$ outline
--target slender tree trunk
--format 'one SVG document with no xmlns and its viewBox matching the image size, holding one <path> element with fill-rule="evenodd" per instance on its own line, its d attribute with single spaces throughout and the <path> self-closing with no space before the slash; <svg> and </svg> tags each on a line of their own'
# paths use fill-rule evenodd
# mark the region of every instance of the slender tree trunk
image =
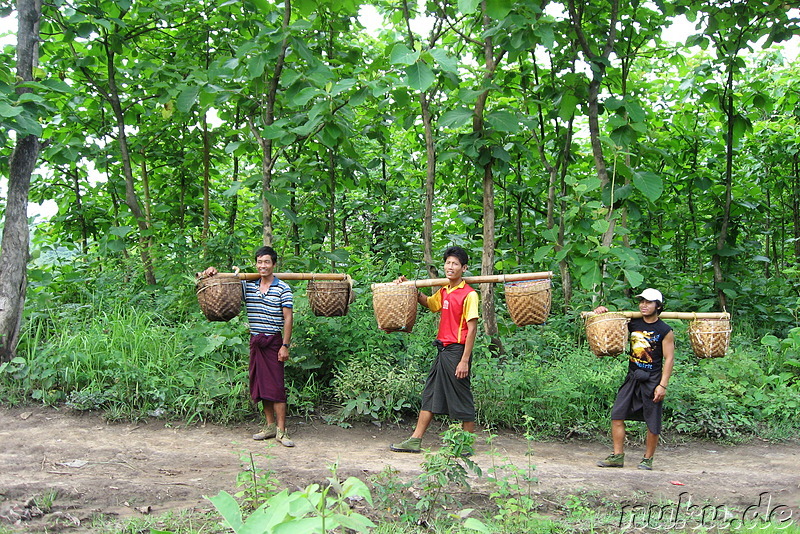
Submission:
<svg viewBox="0 0 800 534">
<path fill-rule="evenodd" d="M 582 7 L 576 8 L 575 0 L 568 0 L 568 9 L 572 26 L 575 32 L 576 40 L 587 61 L 592 64 L 592 78 L 588 86 L 587 105 L 587 116 L 589 128 L 590 140 L 597 175 L 603 187 L 607 186 L 610 181 L 601 143 L 601 135 L 599 121 L 599 95 L 606 69 L 606 65 L 616 42 L 616 29 L 619 5 L 618 0 L 611 0 L 611 10 L 606 39 L 602 50 L 596 53 L 592 49 L 583 31 L 582 21 Z M 614 207 L 612 202 L 608 209 L 606 219 L 609 225 L 602 237 L 602 245 L 607 246 L 611 245 L 615 231 Z"/>
<path fill-rule="evenodd" d="M 120 150 L 120 159 L 122 164 L 125 181 L 125 202 L 134 218 L 140 231 L 139 246 L 146 282 L 151 285 L 155 285 L 156 283 L 151 255 L 152 239 L 148 234 L 149 226 L 145 215 L 141 208 L 138 196 L 136 192 L 129 147 L 125 129 L 125 114 L 119 96 L 119 90 L 116 83 L 115 53 L 112 46 L 109 42 L 110 36 L 106 36 L 105 47 L 107 66 L 107 91 L 103 89 L 102 84 L 96 82 L 89 69 L 83 68 L 83 71 L 112 107 L 117 127 L 117 139 Z"/>
<path fill-rule="evenodd" d="M 727 121 L 726 144 L 726 166 L 724 179 L 725 189 L 722 218 L 716 245 L 716 251 L 712 258 L 712 263 L 714 275 L 714 282 L 721 311 L 727 309 L 727 297 L 723 290 L 722 285 L 725 279 L 722 266 L 721 252 L 725 247 L 727 240 L 732 200 L 733 168 L 734 111 L 733 82 L 733 67 L 729 65 L 728 78 L 726 84 L 726 94 L 724 100 L 724 104 Z"/>
<path fill-rule="evenodd" d="M 433 133 L 432 119 L 429 102 L 425 93 L 421 93 L 419 98 L 422 112 L 426 150 L 426 164 L 425 199 L 423 229 L 423 258 L 430 278 L 438 278 L 438 271 L 433 259 L 432 219 L 434 191 L 435 187 L 436 158 L 435 145 Z"/>
<path fill-rule="evenodd" d="M 8 191 L 0 253 L 0 361 L 8 361 L 14 356 L 19 339 L 21 322 L 25 299 L 29 253 L 29 230 L 27 220 L 27 208 L 31 177 L 37 163 L 40 146 L 39 138 L 33 134 L 18 137 L 9 161 Z M 38 63 L 39 21 L 41 17 L 41 4 L 39 0 L 17 0 L 18 17 L 17 46 L 17 77 L 23 82 L 33 81 L 33 73 Z M 17 94 L 33 92 L 26 88 L 17 88 Z"/>
<path fill-rule="evenodd" d="M 483 248 L 481 266 L 481 275 L 490 275 L 494 273 L 495 242 L 495 223 L 494 180 L 493 173 L 494 157 L 488 156 L 483 166 L 482 186 L 483 190 Z M 494 288 L 492 284 L 481 284 L 481 293 L 482 313 L 485 333 L 491 338 L 493 345 L 502 351 L 502 347 L 498 335 L 498 330 L 495 309 Z M 484 68 L 484 80 L 491 80 L 494 76 L 498 65 L 506 52 L 501 50 L 496 57 L 494 43 L 491 36 L 487 35 L 483 42 Z M 484 114 L 489 94 L 488 89 L 478 96 L 474 109 L 473 124 L 473 132 L 480 136 L 484 134 Z M 481 0 L 481 6 L 484 28 L 488 30 L 492 23 L 491 19 L 486 13 L 486 0 Z"/>
<path fill-rule="evenodd" d="M 272 246 L 274 241 L 273 228 L 273 209 L 265 193 L 271 192 L 273 167 L 275 163 L 273 159 L 273 143 L 271 139 L 261 137 L 256 130 L 256 125 L 251 121 L 250 126 L 262 149 L 262 160 L 261 164 L 262 176 L 262 211 L 263 245 Z M 267 95 L 267 101 L 264 107 L 264 126 L 269 126 L 273 124 L 275 119 L 275 108 L 280 77 L 285 63 L 286 52 L 288 45 L 287 37 L 284 37 L 271 77 L 268 82 L 269 88 Z M 282 25 L 282 31 L 286 36 L 291 18 L 292 7 L 291 0 L 284 0 L 284 15 Z"/>
<path fill-rule="evenodd" d="M 203 148 L 202 158 L 203 172 L 203 223 L 202 236 L 203 248 L 207 247 L 207 241 L 209 237 L 210 225 L 210 144 L 207 117 L 207 115 L 204 111 L 201 115 L 202 142 Z"/>
<path fill-rule="evenodd" d="M 330 148 L 328 152 L 328 166 L 330 194 L 329 217 L 329 230 L 330 252 L 333 253 L 336 248 L 336 184 L 335 161 L 335 153 L 333 148 Z M 335 262 L 331 259 L 331 266 L 334 271 L 335 269 Z"/>
<path fill-rule="evenodd" d="M 800 157 L 796 153 L 793 158 L 793 162 L 792 166 L 793 172 L 793 194 L 791 198 L 792 206 L 793 231 L 794 243 L 794 262 L 800 262 Z"/>
</svg>

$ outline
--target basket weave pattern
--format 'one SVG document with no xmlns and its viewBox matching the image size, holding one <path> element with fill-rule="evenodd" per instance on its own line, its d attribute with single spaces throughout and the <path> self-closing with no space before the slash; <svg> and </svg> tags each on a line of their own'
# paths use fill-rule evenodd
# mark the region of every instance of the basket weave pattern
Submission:
<svg viewBox="0 0 800 534">
<path fill-rule="evenodd" d="M 524 326 L 544 323 L 548 317 L 551 305 L 551 287 L 550 280 L 531 280 L 519 282 L 505 283 L 505 298 L 508 310 L 512 320 L 518 326 Z"/>
<path fill-rule="evenodd" d="M 625 351 L 626 344 L 629 336 L 627 326 L 629 319 L 620 314 L 609 312 L 608 313 L 598 314 L 587 317 L 585 326 L 586 334 L 590 348 L 595 355 L 599 357 L 604 356 L 617 356 Z"/>
<path fill-rule="evenodd" d="M 387 332 L 401 331 L 406 332 L 411 332 L 416 319 L 417 309 L 417 288 L 409 285 L 391 284 L 374 284 L 372 288 L 373 294 L 373 309 L 378 324 L 378 328 Z"/>
<path fill-rule="evenodd" d="M 228 274 L 218 274 L 200 279 L 196 283 L 196 293 L 201 310 L 209 321 L 228 321 L 240 313 L 242 300 L 241 282 L 236 275 Z"/>
<path fill-rule="evenodd" d="M 687 330 L 689 337 L 692 349 L 696 357 L 701 358 L 715 358 L 725 356 L 729 343 L 731 329 L 729 320 L 725 319 L 695 319 L 689 325 Z"/>
<path fill-rule="evenodd" d="M 310 306 L 315 316 L 333 317 L 346 315 L 351 301 L 351 295 L 352 289 L 350 280 L 309 280 L 307 287 L 307 294 Z"/>
</svg>

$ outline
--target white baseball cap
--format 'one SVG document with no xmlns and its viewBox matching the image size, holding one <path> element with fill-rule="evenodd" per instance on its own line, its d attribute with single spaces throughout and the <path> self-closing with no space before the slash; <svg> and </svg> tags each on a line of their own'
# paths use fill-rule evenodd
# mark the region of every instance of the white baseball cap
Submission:
<svg viewBox="0 0 800 534">
<path fill-rule="evenodd" d="M 656 301 L 664 303 L 663 296 L 661 292 L 655 289 L 651 288 L 647 288 L 637 295 L 635 296 L 649 301 Z"/>
</svg>

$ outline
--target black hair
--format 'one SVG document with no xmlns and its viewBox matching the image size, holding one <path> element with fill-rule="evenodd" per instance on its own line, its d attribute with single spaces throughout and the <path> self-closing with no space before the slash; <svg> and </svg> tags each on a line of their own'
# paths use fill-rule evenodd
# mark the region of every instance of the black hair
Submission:
<svg viewBox="0 0 800 534">
<path fill-rule="evenodd" d="M 447 262 L 446 261 L 448 257 L 456 257 L 462 265 L 468 265 L 468 256 L 466 252 L 462 247 L 456 246 L 451 246 L 444 251 L 443 257 L 443 261 Z"/>
<path fill-rule="evenodd" d="M 277 253 L 272 247 L 268 246 L 263 246 L 257 250 L 256 249 L 255 256 L 255 260 L 257 261 L 259 257 L 267 255 L 271 257 L 273 264 L 277 264 L 278 257 Z"/>
</svg>

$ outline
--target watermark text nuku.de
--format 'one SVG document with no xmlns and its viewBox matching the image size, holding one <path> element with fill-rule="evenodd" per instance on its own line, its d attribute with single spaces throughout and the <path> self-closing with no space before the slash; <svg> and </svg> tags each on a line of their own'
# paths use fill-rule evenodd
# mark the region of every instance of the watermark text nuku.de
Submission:
<svg viewBox="0 0 800 534">
<path fill-rule="evenodd" d="M 647 504 L 626 505 L 622 507 L 618 526 L 623 529 L 657 529 L 668 530 L 702 528 L 707 529 L 716 528 L 745 531 L 755 531 L 768 528 L 779 529 L 787 528 L 796 521 L 791 507 L 775 502 L 769 492 L 762 492 L 752 505 L 729 506 L 724 504 L 693 504 L 690 492 L 681 492 L 676 502 L 665 504 Z"/>
</svg>

